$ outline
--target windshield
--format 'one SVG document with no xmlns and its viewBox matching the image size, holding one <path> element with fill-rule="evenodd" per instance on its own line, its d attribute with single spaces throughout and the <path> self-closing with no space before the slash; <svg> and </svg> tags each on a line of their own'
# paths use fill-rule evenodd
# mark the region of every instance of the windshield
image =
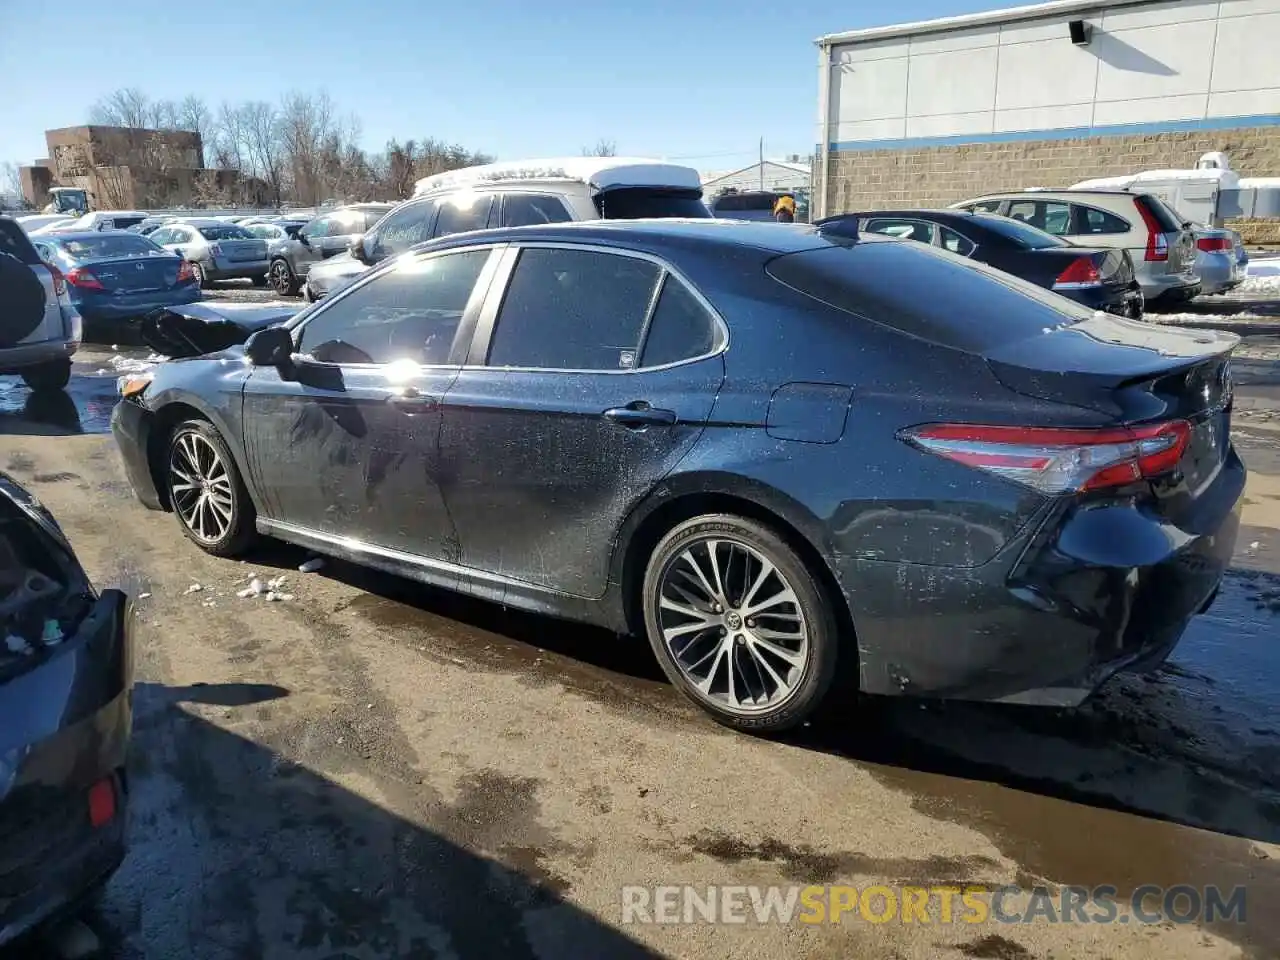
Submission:
<svg viewBox="0 0 1280 960">
<path fill-rule="evenodd" d="M 63 240 L 60 245 L 68 255 L 76 259 L 91 259 L 146 256 L 171 256 L 166 251 L 144 237 L 126 233 L 104 233 L 94 237 Z"/>
<path fill-rule="evenodd" d="M 679 218 L 711 218 L 711 214 L 702 199 L 701 192 L 697 190 L 641 187 L 616 188 L 599 194 L 593 199 L 600 217 L 607 219 Z"/>
<path fill-rule="evenodd" d="M 974 220 L 984 227 L 1005 237 L 1022 247 L 1028 249 L 1040 249 L 1056 247 L 1071 246 L 1069 242 L 1025 223 L 1006 217 L 994 214 L 979 213 L 974 215 Z"/>
<path fill-rule="evenodd" d="M 197 228 L 204 238 L 211 241 L 249 239 L 255 239 L 246 229 L 234 224 L 201 226 Z"/>
</svg>

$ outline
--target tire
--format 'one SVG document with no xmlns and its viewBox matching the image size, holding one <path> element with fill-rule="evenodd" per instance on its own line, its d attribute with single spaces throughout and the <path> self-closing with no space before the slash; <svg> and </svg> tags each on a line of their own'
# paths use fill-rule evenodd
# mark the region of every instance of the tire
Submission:
<svg viewBox="0 0 1280 960">
<path fill-rule="evenodd" d="M 66 358 L 31 367 L 21 371 L 22 378 L 28 387 L 34 391 L 51 391 L 64 389 L 69 382 L 72 369 L 72 360 Z"/>
<path fill-rule="evenodd" d="M 201 289 L 207 289 L 211 286 L 211 282 L 209 281 L 203 268 L 199 262 L 192 261 L 191 266 L 197 285 Z"/>
<path fill-rule="evenodd" d="M 267 280 L 278 295 L 283 296 L 295 296 L 298 292 L 298 282 L 295 274 L 287 261 L 283 259 L 276 259 L 270 263 Z"/>
<path fill-rule="evenodd" d="M 234 557 L 244 552 L 256 537 L 255 510 L 231 453 L 216 429 L 207 421 L 195 419 L 180 423 L 171 433 L 163 466 L 170 504 L 184 534 L 206 552 L 218 557 Z M 218 466 L 214 465 L 212 454 L 217 456 Z"/>
<path fill-rule="evenodd" d="M 266 275 L 255 276 L 251 278 L 252 285 L 256 288 L 265 288 L 268 283 L 268 279 Z"/>
<path fill-rule="evenodd" d="M 837 619 L 823 583 L 796 552 L 767 525 L 732 514 L 698 516 L 676 526 L 657 543 L 649 558 L 641 590 L 646 633 L 662 670 L 677 688 L 724 725 L 752 733 L 778 733 L 802 724 L 818 707 L 836 677 L 839 639 Z M 660 605 L 663 596 L 697 612 L 696 616 L 684 615 Z M 763 606 L 763 616 L 747 617 L 748 600 Z M 698 581 L 689 564 L 690 558 L 703 571 L 705 582 Z M 791 599 L 769 601 L 789 588 Z M 758 703 L 743 704 L 742 693 L 750 693 Z M 775 571 L 758 580 L 767 562 Z M 675 630 L 669 647 L 663 630 Z M 711 566 L 711 544 L 715 544 L 716 566 Z M 718 583 L 725 588 L 718 593 L 706 587 Z M 718 609 L 714 605 L 715 595 L 725 600 Z M 713 579 L 717 568 L 724 580 Z M 712 669 L 702 666 L 710 656 Z"/>
</svg>

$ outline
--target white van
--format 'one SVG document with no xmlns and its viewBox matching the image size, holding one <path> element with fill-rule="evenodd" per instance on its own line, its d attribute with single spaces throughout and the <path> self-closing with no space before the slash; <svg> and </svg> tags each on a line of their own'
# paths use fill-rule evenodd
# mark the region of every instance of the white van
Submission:
<svg viewBox="0 0 1280 960">
<path fill-rule="evenodd" d="M 493 163 L 441 173 L 418 180 L 413 197 L 392 209 L 367 234 L 352 241 L 351 252 L 312 266 L 303 292 L 309 300 L 320 298 L 375 264 L 428 239 L 489 227 L 530 225 L 604 219 L 667 218 L 708 218 L 712 215 L 703 200 L 699 173 L 694 168 L 652 159 L 608 157 L 573 157 Z"/>
</svg>

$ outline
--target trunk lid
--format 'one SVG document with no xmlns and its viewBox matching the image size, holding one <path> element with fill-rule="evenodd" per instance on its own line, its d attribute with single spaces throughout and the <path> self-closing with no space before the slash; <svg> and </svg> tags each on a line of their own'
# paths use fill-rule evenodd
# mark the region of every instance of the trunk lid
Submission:
<svg viewBox="0 0 1280 960">
<path fill-rule="evenodd" d="M 1049 277 L 1046 286 L 1052 287 L 1057 278 L 1074 262 L 1087 257 L 1096 268 L 1100 280 L 1102 284 L 1126 287 L 1134 280 L 1132 260 L 1124 249 L 1067 246 L 1038 248 L 1028 252 L 1044 265 L 1044 273 Z"/>
<path fill-rule="evenodd" d="M 262 239 L 228 239 L 214 241 L 221 252 L 221 257 L 232 262 L 258 261 L 267 259 L 267 242 Z"/>
<path fill-rule="evenodd" d="M 176 285 L 182 259 L 172 256 L 143 255 L 119 258 L 89 259 L 80 260 L 79 265 L 94 274 L 107 292 L 116 293 L 146 292 L 167 289 Z"/>
</svg>

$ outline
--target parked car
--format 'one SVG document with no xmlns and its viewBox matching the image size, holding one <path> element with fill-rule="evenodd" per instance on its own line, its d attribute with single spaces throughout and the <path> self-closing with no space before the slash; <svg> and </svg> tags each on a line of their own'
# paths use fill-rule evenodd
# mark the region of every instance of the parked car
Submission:
<svg viewBox="0 0 1280 960">
<path fill-rule="evenodd" d="M 1231 444 L 1229 354 L 1240 339 L 1228 333 L 1157 327 L 1099 313 L 975 261 L 868 233 L 855 242 L 800 225 L 647 220 L 627 223 L 570 223 L 456 234 L 385 262 L 331 297 L 219 354 L 161 365 L 123 383 L 111 423 L 133 488 L 147 507 L 173 510 L 183 534 L 212 555 L 238 555 L 258 533 L 512 606 L 646 634 L 671 682 L 724 723 L 759 732 L 803 723 L 843 669 L 867 692 L 1074 705 L 1117 670 L 1159 663 L 1214 595 L 1233 550 L 1246 471 Z"/>
<path fill-rule="evenodd" d="M 189 262 L 199 287 L 204 288 L 222 280 L 248 278 L 258 285 L 264 285 L 269 264 L 266 241 L 255 237 L 241 226 L 210 218 L 188 218 L 164 225 L 150 235 L 149 239 Z"/>
<path fill-rule="evenodd" d="M 0 854 L 5 868 L 0 883 L 0 945 L 7 945 L 50 918 L 76 910 L 106 884 L 124 858 L 127 797 L 125 763 L 131 725 L 130 616 L 126 595 L 116 590 L 96 592 L 54 518 L 8 475 L 0 473 L 0 627 L 6 639 L 0 649 L 0 729 L 4 730 L 5 758 L 0 786 Z"/>
<path fill-rule="evenodd" d="M 781 194 L 770 191 L 742 191 L 744 192 L 725 193 L 713 198 L 708 204 L 713 216 L 720 218 L 774 222 L 774 207 Z"/>
<path fill-rule="evenodd" d="M 176 215 L 158 215 L 148 217 L 133 226 L 128 228 L 128 232 L 138 233 L 144 236 L 149 236 L 162 226 L 173 222 L 179 219 Z"/>
<path fill-rule="evenodd" d="M 96 231 L 115 230 L 126 230 L 149 218 L 149 214 L 142 211 L 110 210 L 88 212 L 67 227 L 79 231 L 92 230 Z"/>
<path fill-rule="evenodd" d="M 1082 247 L 1015 220 L 993 214 L 971 213 L 959 210 L 898 210 L 839 215 L 818 222 L 825 233 L 856 237 L 861 232 L 878 233 L 929 244 L 984 263 L 1071 298 L 1089 308 L 1135 318 L 1143 315 L 1143 298 L 1128 251 L 1106 247 Z"/>
<path fill-rule="evenodd" d="M 295 295 L 308 276 L 313 266 L 331 257 L 344 253 L 353 237 L 362 235 L 381 219 L 394 205 L 389 203 L 365 203 L 334 209 L 313 218 L 298 230 L 292 242 L 282 245 L 272 253 L 269 278 L 274 289 L 282 296 Z"/>
<path fill-rule="evenodd" d="M 143 317 L 139 329 L 142 340 L 154 350 L 171 359 L 198 356 L 241 344 L 253 333 L 269 326 L 282 324 L 299 312 L 301 305 L 262 304 L 220 301 L 202 301 L 184 305 L 176 305 L 156 310 Z"/>
<path fill-rule="evenodd" d="M 29 234 L 44 227 L 53 226 L 72 222 L 78 218 L 60 214 L 36 214 L 14 217 L 15 221 Z"/>
<path fill-rule="evenodd" d="M 107 321 L 133 319 L 160 307 L 193 302 L 202 296 L 192 265 L 144 236 L 114 231 L 70 233 L 34 238 L 33 242 L 42 259 L 58 268 L 65 278 L 72 305 L 85 321 Z"/>
<path fill-rule="evenodd" d="M 30 238 L 11 218 L 0 216 L 0 327 L 0 374 L 18 374 L 32 390 L 61 389 L 67 385 L 71 372 L 71 359 L 79 347 L 82 336 L 82 320 L 70 298 L 64 278 L 59 270 L 42 261 Z"/>
<path fill-rule="evenodd" d="M 417 183 L 414 197 L 396 207 L 365 236 L 351 238 L 349 253 L 312 268 L 303 291 L 307 300 L 321 299 L 370 267 L 424 240 L 487 227 L 530 225 L 600 219 L 657 218 L 707 218 L 712 215 L 702 199 L 699 174 L 693 168 L 646 159 L 580 157 L 509 162 L 475 166 L 424 178 Z"/>
<path fill-rule="evenodd" d="M 1068 240 L 1094 246 L 1113 247 L 1128 250 L 1148 307 L 1173 305 L 1188 300 L 1201 293 L 1201 282 L 1194 272 L 1196 249 L 1192 230 L 1161 199 L 1153 194 L 1103 190 L 1036 190 L 986 196 L 952 205 L 974 212 L 986 212 L 1007 216 Z"/>
<path fill-rule="evenodd" d="M 1196 247 L 1195 272 L 1201 281 L 1203 294 L 1212 295 L 1225 293 L 1240 284 L 1247 274 L 1248 256 L 1240 236 L 1236 231 L 1224 228 L 1216 228 L 1201 224 L 1192 224 Z"/>
</svg>

